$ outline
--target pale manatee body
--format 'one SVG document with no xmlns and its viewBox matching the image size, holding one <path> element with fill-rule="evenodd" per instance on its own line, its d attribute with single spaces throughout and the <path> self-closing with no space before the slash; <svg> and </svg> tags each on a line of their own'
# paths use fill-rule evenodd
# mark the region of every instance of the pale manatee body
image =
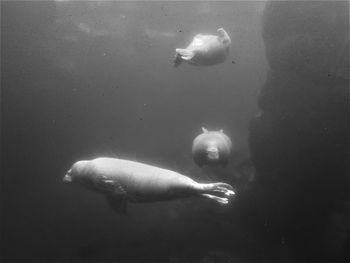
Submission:
<svg viewBox="0 0 350 263">
<path fill-rule="evenodd" d="M 195 162 L 198 166 L 211 165 L 220 165 L 224 167 L 228 164 L 229 157 L 231 153 L 232 145 L 231 139 L 225 134 L 224 134 L 223 130 L 217 131 L 209 131 L 203 127 L 202 129 L 203 133 L 197 136 L 194 140 L 192 146 L 192 152 L 193 158 Z"/>
<path fill-rule="evenodd" d="M 203 196 L 215 200 L 220 203 L 227 204 L 229 196 L 234 195 L 233 188 L 229 184 L 223 183 L 214 183 L 204 184 L 198 183 L 186 176 L 173 171 L 141 163 L 132 161 L 113 158 L 103 158 L 105 157 L 91 160 L 79 161 L 73 164 L 72 168 L 68 171 L 63 180 L 66 182 L 77 183 L 89 189 L 105 194 L 110 205 L 118 212 L 125 213 L 127 202 L 148 202 L 161 201 L 184 197 Z"/>
<path fill-rule="evenodd" d="M 218 35 L 209 35 L 197 34 L 187 48 L 183 49 L 177 47 L 174 62 L 174 66 L 176 67 L 180 65 L 184 61 L 192 65 L 199 66 L 209 66 L 221 63 L 225 61 L 229 54 L 231 44 L 231 40 L 228 34 L 223 28 L 217 29 Z"/>
</svg>

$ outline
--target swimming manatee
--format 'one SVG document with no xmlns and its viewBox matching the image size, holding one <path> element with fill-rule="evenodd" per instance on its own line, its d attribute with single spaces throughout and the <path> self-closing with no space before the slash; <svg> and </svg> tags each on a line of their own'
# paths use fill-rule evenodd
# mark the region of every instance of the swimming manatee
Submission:
<svg viewBox="0 0 350 263">
<path fill-rule="evenodd" d="M 217 131 L 209 131 L 202 127 L 203 133 L 197 136 L 194 140 L 192 146 L 192 152 L 193 158 L 195 162 L 198 166 L 209 165 L 220 165 L 224 167 L 227 165 L 229 157 L 231 153 L 232 143 L 229 137 L 225 134 L 224 134 L 223 130 Z"/>
<path fill-rule="evenodd" d="M 224 62 L 228 56 L 231 44 L 231 40 L 228 34 L 222 27 L 217 30 L 218 35 L 209 35 L 197 34 L 187 48 L 183 49 L 177 47 L 174 62 L 174 66 L 176 67 L 180 65 L 184 61 L 190 64 L 198 66 L 208 66 L 218 64 Z"/>
<path fill-rule="evenodd" d="M 108 201 L 112 208 L 119 213 L 126 213 L 127 206 L 127 202 L 139 203 L 161 201 L 169 200 L 177 198 L 201 196 L 212 199 L 222 204 L 227 204 L 230 196 L 235 195 L 231 185 L 222 182 L 214 183 L 199 183 L 182 174 L 169 170 L 138 162 L 113 158 L 102 157 L 96 159 L 79 161 L 74 164 L 64 177 L 63 181 L 69 183 L 75 183 L 106 195 Z"/>
</svg>

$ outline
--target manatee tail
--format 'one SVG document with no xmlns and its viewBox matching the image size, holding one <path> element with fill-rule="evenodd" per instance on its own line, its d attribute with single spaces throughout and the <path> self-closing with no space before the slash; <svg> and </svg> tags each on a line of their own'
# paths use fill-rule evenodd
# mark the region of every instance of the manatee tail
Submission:
<svg viewBox="0 0 350 263">
<path fill-rule="evenodd" d="M 229 200 L 228 197 L 233 196 L 235 193 L 232 186 L 228 184 L 220 182 L 219 183 L 201 184 L 197 185 L 201 196 L 217 201 L 219 203 L 224 204 L 228 204 Z"/>
<path fill-rule="evenodd" d="M 176 51 L 175 59 L 174 60 L 174 67 L 176 67 L 180 65 L 183 60 L 190 61 L 194 56 L 195 55 L 193 51 L 186 49 L 182 49 L 178 48 L 174 51 Z"/>
</svg>

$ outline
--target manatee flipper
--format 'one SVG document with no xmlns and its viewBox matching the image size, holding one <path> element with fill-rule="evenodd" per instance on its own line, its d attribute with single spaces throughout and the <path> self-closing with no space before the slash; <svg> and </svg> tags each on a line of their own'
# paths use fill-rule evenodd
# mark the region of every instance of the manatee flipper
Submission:
<svg viewBox="0 0 350 263">
<path fill-rule="evenodd" d="M 217 28 L 218 36 L 219 39 L 222 43 L 227 44 L 231 44 L 231 40 L 228 34 L 223 28 L 219 28 L 218 30 Z"/>
<path fill-rule="evenodd" d="M 228 202 L 228 198 L 224 198 L 209 194 L 202 194 L 202 196 L 212 199 L 222 204 L 227 204 Z"/>
<path fill-rule="evenodd" d="M 102 176 L 101 180 L 97 181 L 99 182 L 99 188 L 102 189 L 107 192 L 113 193 L 106 196 L 108 204 L 110 205 L 112 209 L 116 211 L 119 214 L 126 215 L 127 213 L 127 207 L 126 192 L 123 188 L 118 182 L 117 180 L 113 180 L 109 179 L 105 176 Z"/>
<path fill-rule="evenodd" d="M 187 61 L 192 59 L 194 56 L 194 52 L 192 51 L 187 50 L 189 49 L 178 49 L 180 48 L 176 49 L 177 56 L 178 54 L 181 58 L 182 59 Z"/>
<path fill-rule="evenodd" d="M 115 195 L 107 195 L 106 198 L 108 203 L 112 209 L 116 212 L 121 215 L 127 215 L 127 200 L 125 196 Z"/>
<path fill-rule="evenodd" d="M 97 187 L 98 185 L 99 189 L 102 189 L 107 192 L 113 193 L 117 195 L 125 195 L 126 193 L 126 192 L 123 187 L 119 184 L 117 180 L 108 179 L 106 176 L 102 176 L 102 178 L 101 179 L 97 181 Z"/>
<path fill-rule="evenodd" d="M 209 198 L 214 200 L 222 204 L 227 204 L 229 200 L 228 197 L 229 197 L 235 194 L 235 193 L 232 186 L 226 183 L 222 183 L 221 182 L 217 183 L 203 184 L 198 184 L 197 189 L 199 191 L 201 196 Z"/>
</svg>

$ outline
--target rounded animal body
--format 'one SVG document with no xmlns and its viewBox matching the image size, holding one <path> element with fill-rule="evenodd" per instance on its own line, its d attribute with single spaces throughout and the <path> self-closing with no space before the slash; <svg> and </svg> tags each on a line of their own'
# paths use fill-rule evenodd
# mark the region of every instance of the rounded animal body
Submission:
<svg viewBox="0 0 350 263">
<path fill-rule="evenodd" d="M 192 146 L 192 152 L 193 158 L 195 162 L 198 166 L 209 165 L 220 165 L 224 167 L 228 164 L 229 157 L 231 153 L 232 145 L 231 139 L 225 134 L 224 134 L 222 130 L 218 131 L 209 131 L 202 127 L 203 133 L 197 136 L 194 140 Z"/>
<path fill-rule="evenodd" d="M 143 202 L 162 201 L 181 197 L 204 196 L 215 200 L 220 203 L 225 204 L 229 202 L 227 197 L 234 194 L 231 185 L 224 183 L 219 183 L 201 184 L 182 174 L 169 170 L 137 162 L 113 158 L 103 158 L 76 162 L 64 177 L 63 181 L 79 184 L 87 188 L 107 195 L 109 202 L 115 210 L 119 210 L 120 200 L 135 202 Z"/>
<path fill-rule="evenodd" d="M 218 35 L 209 35 L 197 34 L 187 48 L 183 49 L 179 48 L 175 50 L 176 52 L 174 63 L 175 68 L 180 65 L 182 61 L 186 61 L 188 63 L 192 65 L 199 66 L 208 66 L 217 64 L 221 63 L 225 61 L 229 54 L 231 44 L 231 40 L 228 34 L 223 28 L 217 29 Z"/>
</svg>

